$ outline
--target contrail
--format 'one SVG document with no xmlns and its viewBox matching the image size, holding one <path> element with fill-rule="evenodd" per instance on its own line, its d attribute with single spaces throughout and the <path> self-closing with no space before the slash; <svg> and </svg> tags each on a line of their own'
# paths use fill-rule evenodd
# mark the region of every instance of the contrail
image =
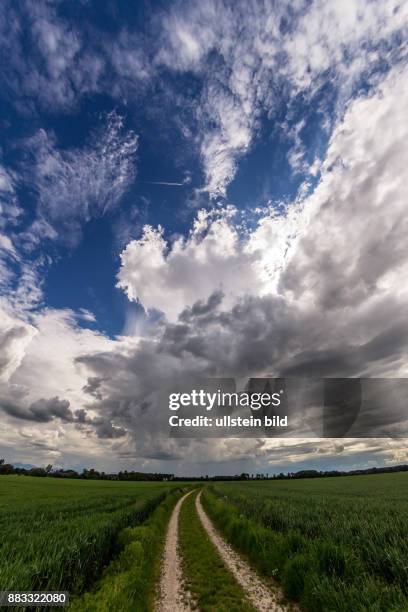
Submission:
<svg viewBox="0 0 408 612">
<path fill-rule="evenodd" d="M 141 183 L 148 184 L 160 185 L 167 186 L 183 186 L 187 183 L 170 182 L 160 181 L 141 181 Z"/>
</svg>

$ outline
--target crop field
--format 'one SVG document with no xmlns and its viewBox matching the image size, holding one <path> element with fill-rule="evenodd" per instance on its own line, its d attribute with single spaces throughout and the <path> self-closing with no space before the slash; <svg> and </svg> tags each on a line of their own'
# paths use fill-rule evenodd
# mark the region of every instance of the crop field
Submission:
<svg viewBox="0 0 408 612">
<path fill-rule="evenodd" d="M 0 584 L 2 590 L 67 590 L 74 595 L 87 589 L 98 576 L 107 562 L 116 554 L 118 545 L 117 538 L 119 531 L 130 525 L 135 525 L 145 520 L 164 498 L 166 494 L 175 485 L 164 482 L 118 482 L 25 477 L 12 475 L 0 477 Z"/>
<path fill-rule="evenodd" d="M 224 537 L 252 563 L 263 575 L 277 579 L 287 597 L 300 602 L 301 609 L 313 611 L 395 611 L 408 610 L 408 473 L 316 479 L 219 483 L 206 489 L 203 496 L 204 507 Z"/>
<path fill-rule="evenodd" d="M 113 610 L 147 612 L 177 609 L 179 602 L 190 602 L 188 609 L 205 612 L 259 610 L 259 588 L 250 588 L 259 578 L 271 597 L 271 611 L 299 609 L 309 612 L 397 612 L 408 611 L 408 473 L 313 479 L 203 483 L 123 482 L 6 476 L 0 477 L 0 590 L 69 590 L 73 612 L 109 612 Z M 242 555 L 239 564 L 233 558 L 237 551 Z"/>
</svg>

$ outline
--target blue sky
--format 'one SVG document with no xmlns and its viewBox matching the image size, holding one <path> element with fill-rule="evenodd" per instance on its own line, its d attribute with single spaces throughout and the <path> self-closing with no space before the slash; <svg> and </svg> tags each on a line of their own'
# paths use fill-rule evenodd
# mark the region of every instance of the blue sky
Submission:
<svg viewBox="0 0 408 612">
<path fill-rule="evenodd" d="M 7 84 L 2 100 L 4 134 L 2 156 L 5 166 L 11 171 L 28 175 L 18 186 L 18 195 L 24 211 L 16 233 L 29 231 L 35 217 L 37 185 L 30 174 L 36 162 L 29 143 L 41 130 L 51 139 L 56 153 L 79 151 L 89 145 L 93 132 L 102 130 L 111 112 L 121 118 L 123 140 L 132 131 L 138 136 L 138 146 L 131 159 L 133 177 L 112 205 L 80 225 L 81 239 L 61 236 L 56 240 L 42 240 L 39 248 L 28 254 L 27 259 L 35 260 L 38 255 L 51 257 L 42 281 L 44 303 L 54 308 L 86 308 L 98 315 L 94 326 L 112 336 L 121 333 L 124 325 L 123 297 L 112 281 L 118 268 L 119 254 L 128 239 L 139 237 L 144 224 L 163 225 L 167 236 L 188 232 L 198 207 L 210 205 L 209 193 L 199 191 L 206 185 L 196 133 L 200 123 L 195 114 L 208 78 L 190 69 L 174 72 L 165 64 L 155 65 L 155 76 L 143 85 L 143 92 L 136 92 L 125 82 L 119 85 L 125 90 L 119 95 L 112 95 L 106 83 L 120 81 L 106 54 L 102 86 L 95 85 L 95 92 L 79 91 L 74 87 L 56 106 L 51 99 L 40 100 L 33 94 L 23 113 L 13 103 L 16 84 Z M 300 121 L 305 122 L 299 133 L 305 163 L 311 165 L 316 157 L 323 158 L 330 133 L 321 125 L 332 120 L 335 95 L 330 79 L 326 79 L 309 100 L 300 94 L 292 98 L 284 88 L 277 92 L 273 113 L 267 108 L 257 108 L 256 126 L 250 146 L 240 160 L 218 203 L 232 202 L 239 210 L 291 202 L 309 175 L 301 169 L 294 173 L 288 158 L 295 145 L 293 132 Z M 64 23 L 64 27 L 78 36 L 97 53 L 98 42 L 105 37 L 110 45 L 125 32 L 142 51 L 147 64 L 155 62 L 154 53 L 160 53 L 156 36 L 158 19 L 165 18 L 166 5 L 143 3 L 129 6 L 102 2 L 77 6 L 61 2 L 41 18 Z M 38 71 L 44 70 L 44 57 L 36 57 L 40 51 L 33 42 L 33 26 L 27 25 L 32 17 L 28 4 L 26 10 L 15 7 L 22 30 L 20 42 L 24 59 L 24 48 L 31 51 L 38 62 Z M 66 82 L 55 87 L 71 87 Z M 69 207 L 69 201 L 61 203 Z"/>
<path fill-rule="evenodd" d="M 142 364 L 151 363 L 152 385 L 183 372 L 240 376 L 287 372 L 321 362 L 334 365 L 322 375 L 404 376 L 407 361 L 401 343 L 392 343 L 391 321 L 400 326 L 400 338 L 405 338 L 402 317 L 406 296 L 400 286 L 406 263 L 403 235 L 406 220 L 399 183 L 406 149 L 402 124 L 406 65 L 406 7 L 400 1 L 296 2 L 204 2 L 4 2 L 0 9 L 0 43 L 3 59 L 0 95 L 0 260 L 2 375 L 1 400 L 11 442 L 4 442 L 4 454 L 15 444 L 15 460 L 42 461 L 50 457 L 63 464 L 92 464 L 107 456 L 112 467 L 134 464 L 149 470 L 163 467 L 164 457 L 179 472 L 197 452 L 194 441 L 181 450 L 166 435 L 153 437 L 155 405 Z M 211 461 L 212 469 L 227 455 L 230 469 L 244 461 L 272 471 L 277 455 L 248 440 L 243 460 L 233 442 L 201 445 L 196 471 Z M 379 463 L 401 456 L 394 447 L 378 452 Z M 356 451 L 362 462 L 372 461 L 371 442 Z M 282 460 L 302 465 L 301 453 L 282 453 Z M 208 309 L 207 319 L 195 319 L 195 302 Z M 370 350 L 384 337 L 383 355 Z M 150 401 L 146 423 L 138 418 Z M 350 441 L 350 457 L 357 456 Z"/>
</svg>

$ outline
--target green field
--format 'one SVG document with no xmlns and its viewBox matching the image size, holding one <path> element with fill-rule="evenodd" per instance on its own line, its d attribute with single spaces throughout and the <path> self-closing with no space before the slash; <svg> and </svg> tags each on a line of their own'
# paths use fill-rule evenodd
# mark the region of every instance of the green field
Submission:
<svg viewBox="0 0 408 612">
<path fill-rule="evenodd" d="M 158 590 L 158 585 L 160 574 L 162 553 L 168 522 L 175 505 L 181 494 L 179 488 L 173 488 L 162 503 L 158 505 L 145 521 L 140 525 L 124 528 L 119 535 L 119 541 L 121 548 L 120 555 L 107 565 L 100 580 L 88 591 L 73 600 L 70 609 L 74 612 L 150 612 L 155 609 L 155 602 Z"/>
<path fill-rule="evenodd" d="M 88 589 L 99 576 L 107 562 L 119 552 L 118 534 L 125 526 L 137 524 L 146 519 L 175 484 L 163 482 L 118 482 L 26 477 L 13 475 L 0 477 L 0 589 L 5 590 L 68 590 L 73 595 Z"/>
<path fill-rule="evenodd" d="M 275 577 L 281 584 L 287 597 L 300 601 L 302 609 L 313 611 L 395 611 L 408 610 L 408 473 L 288 481 L 226 482 L 206 489 L 204 499 L 205 508 L 223 534 L 235 548 L 241 551 L 263 574 Z"/>
<path fill-rule="evenodd" d="M 300 609 L 310 612 L 397 612 L 408 611 L 408 473 L 314 479 L 208 483 L 204 487 L 202 504 L 222 535 L 261 574 L 280 583 L 287 601 L 299 602 Z M 0 590 L 66 590 L 70 592 L 74 612 L 109 612 L 113 610 L 148 612 L 153 610 L 167 525 L 174 506 L 189 484 L 161 482 L 122 482 L 3 476 L 0 480 Z M 185 501 L 180 513 L 179 536 L 184 578 L 198 606 L 201 610 L 246 610 L 250 608 L 247 600 L 222 563 L 198 519 L 194 504 L 195 493 Z M 197 492 L 204 485 L 196 483 Z"/>
</svg>

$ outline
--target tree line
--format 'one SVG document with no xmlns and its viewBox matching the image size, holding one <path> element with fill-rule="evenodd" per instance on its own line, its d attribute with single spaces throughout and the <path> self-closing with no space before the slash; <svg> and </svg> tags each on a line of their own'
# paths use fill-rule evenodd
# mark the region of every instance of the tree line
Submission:
<svg viewBox="0 0 408 612">
<path fill-rule="evenodd" d="M 8 475 L 13 474 L 40 477 L 69 478 L 91 480 L 141 481 L 210 481 L 275 480 L 334 477 L 399 472 L 408 471 L 408 465 L 401 465 L 344 471 L 334 470 L 320 471 L 311 469 L 292 472 L 272 474 L 256 473 L 243 473 L 235 475 L 195 476 L 179 476 L 169 473 L 149 473 L 123 470 L 116 473 L 108 473 L 94 469 L 84 469 L 80 472 L 70 469 L 53 468 L 50 463 L 45 467 L 21 467 L 8 463 L 4 459 L 0 459 L 0 475 Z"/>
<path fill-rule="evenodd" d="M 91 480 L 114 480 L 129 481 L 133 480 L 138 481 L 165 481 L 174 479 L 174 475 L 166 473 L 146 473 L 135 471 L 121 471 L 117 473 L 107 473 L 103 471 L 99 471 L 93 468 L 89 469 L 83 469 L 81 472 L 71 469 L 54 468 L 50 463 L 45 467 L 32 467 L 28 468 L 16 466 L 12 464 L 6 463 L 4 459 L 0 459 L 0 475 L 8 475 L 13 474 L 40 477 L 67 478 Z"/>
</svg>

